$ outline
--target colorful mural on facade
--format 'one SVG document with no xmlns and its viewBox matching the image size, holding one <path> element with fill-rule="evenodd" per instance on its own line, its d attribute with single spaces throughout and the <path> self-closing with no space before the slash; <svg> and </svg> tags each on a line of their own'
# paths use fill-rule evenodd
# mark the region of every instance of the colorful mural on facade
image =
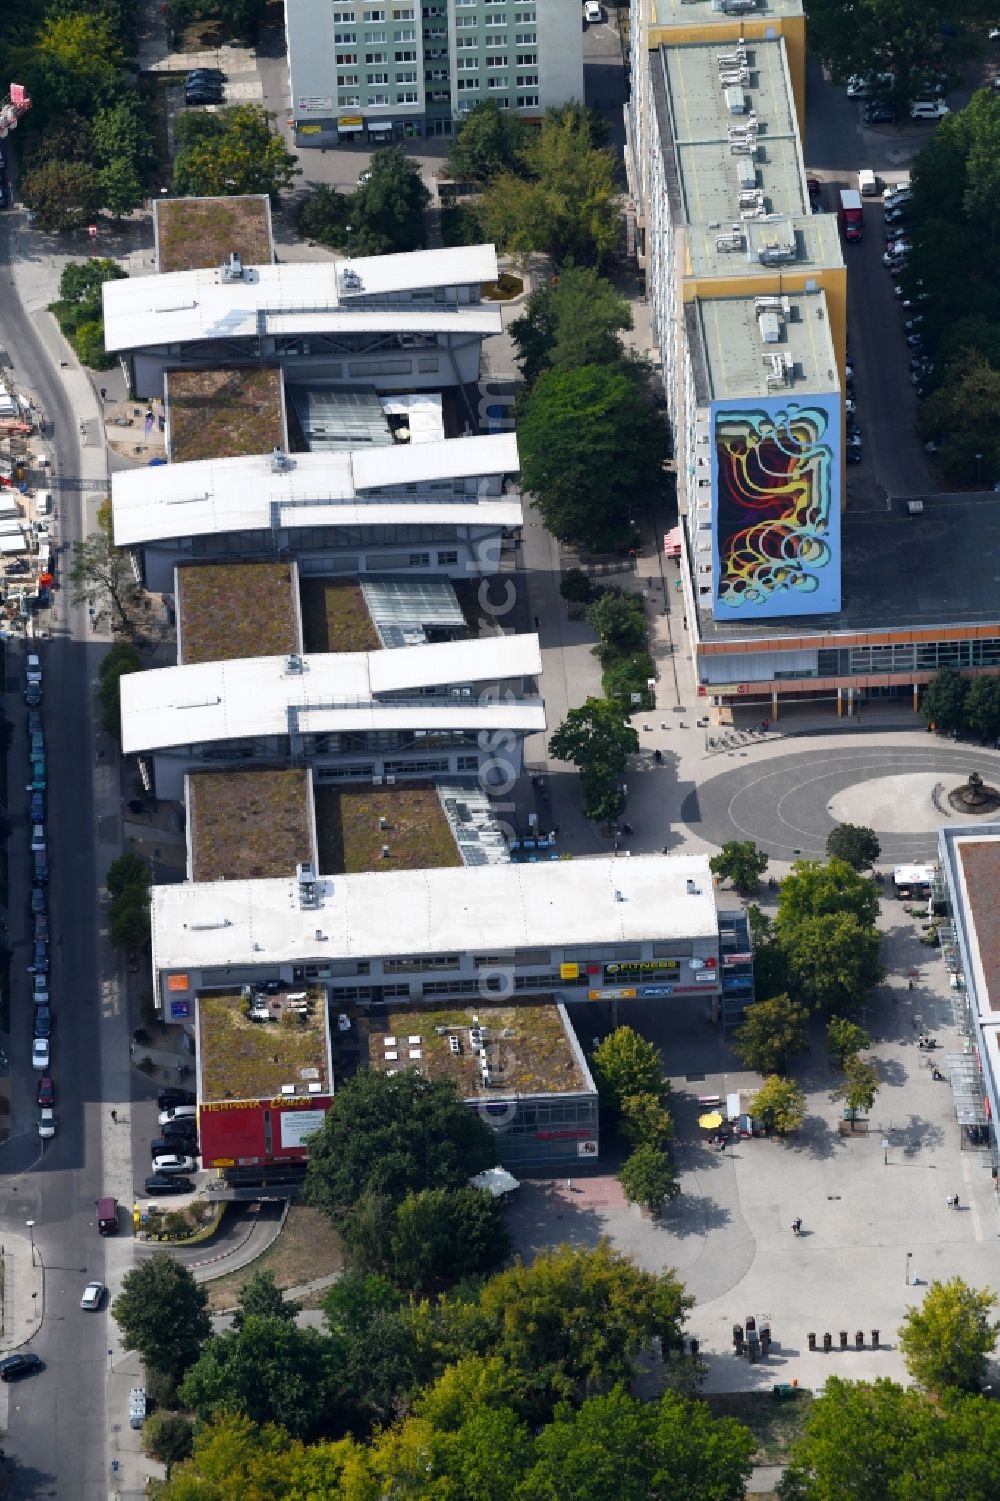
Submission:
<svg viewBox="0 0 1000 1501">
<path fill-rule="evenodd" d="M 750 406 L 734 408 L 729 404 L 716 404 L 712 414 L 715 450 L 714 611 L 716 618 L 744 619 L 824 613 L 840 609 L 839 455 L 837 398 L 799 403 L 764 397 Z"/>
</svg>

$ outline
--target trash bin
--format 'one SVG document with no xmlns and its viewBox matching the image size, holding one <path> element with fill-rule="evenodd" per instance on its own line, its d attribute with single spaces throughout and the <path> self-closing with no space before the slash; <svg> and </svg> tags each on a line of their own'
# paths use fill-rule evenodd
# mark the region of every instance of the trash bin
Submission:
<svg viewBox="0 0 1000 1501">
<path fill-rule="evenodd" d="M 848 1331 L 842 1329 L 839 1333 L 839 1341 L 841 1349 L 848 1349 Z"/>
<path fill-rule="evenodd" d="M 871 1338 L 872 1348 L 875 1349 L 879 1348 L 879 1335 L 880 1331 L 876 1328 L 873 1328 L 871 1332 Z"/>
<path fill-rule="evenodd" d="M 864 1332 L 861 1330 L 857 1330 L 855 1336 L 855 1343 L 856 1349 L 860 1351 L 864 1348 Z"/>
<path fill-rule="evenodd" d="M 824 1352 L 829 1353 L 832 1348 L 832 1335 L 827 1331 L 823 1336 L 823 1346 Z"/>
<path fill-rule="evenodd" d="M 815 1353 L 817 1346 L 817 1337 L 815 1332 L 808 1332 L 807 1336 L 808 1350 Z"/>
</svg>

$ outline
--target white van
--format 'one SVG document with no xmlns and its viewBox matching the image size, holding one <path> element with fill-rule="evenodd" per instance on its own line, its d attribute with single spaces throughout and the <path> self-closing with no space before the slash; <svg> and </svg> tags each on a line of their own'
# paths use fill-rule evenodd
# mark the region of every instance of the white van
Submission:
<svg viewBox="0 0 1000 1501">
<path fill-rule="evenodd" d="M 881 180 L 872 169 L 864 169 L 859 172 L 858 176 L 859 190 L 862 196 L 877 196 L 881 187 Z"/>
<path fill-rule="evenodd" d="M 35 501 L 36 516 L 40 519 L 51 516 L 52 512 L 52 499 L 51 492 L 44 490 L 36 492 Z"/>
</svg>

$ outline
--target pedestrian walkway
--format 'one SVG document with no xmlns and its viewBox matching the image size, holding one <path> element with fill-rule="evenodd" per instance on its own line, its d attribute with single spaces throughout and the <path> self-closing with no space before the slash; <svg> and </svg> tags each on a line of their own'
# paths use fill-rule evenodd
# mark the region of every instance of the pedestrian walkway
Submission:
<svg viewBox="0 0 1000 1501">
<path fill-rule="evenodd" d="M 44 1319 L 45 1301 L 45 1273 L 39 1248 L 34 1245 L 30 1234 L 5 1228 L 2 1232 L 2 1261 L 3 1277 L 2 1330 L 0 1334 L 0 1349 L 6 1354 L 24 1345 L 38 1332 Z"/>
</svg>

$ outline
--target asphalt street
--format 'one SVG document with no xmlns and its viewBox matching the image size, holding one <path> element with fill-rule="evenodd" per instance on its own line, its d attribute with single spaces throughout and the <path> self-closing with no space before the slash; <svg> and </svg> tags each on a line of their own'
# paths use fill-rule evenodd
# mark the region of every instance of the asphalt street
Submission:
<svg viewBox="0 0 1000 1501">
<path fill-rule="evenodd" d="M 42 645 L 48 784 L 49 903 L 53 937 L 51 987 L 55 1025 L 52 1047 L 59 1134 L 42 1148 L 37 1135 L 36 1076 L 31 1069 L 32 1007 L 28 986 L 30 877 L 27 863 L 26 746 L 22 651 L 15 644 L 8 651 L 6 708 L 13 730 L 9 761 L 12 990 L 13 1135 L 0 1152 L 0 1229 L 35 1220 L 35 1245 L 45 1264 L 45 1318 L 31 1347 L 46 1363 L 42 1374 L 11 1388 L 6 1449 L 15 1462 L 11 1496 L 105 1497 L 107 1313 L 82 1313 L 78 1299 L 87 1279 L 105 1280 L 105 1245 L 96 1232 L 93 1204 L 103 1185 L 100 1120 L 102 1016 L 98 980 L 99 910 L 93 808 L 94 771 L 91 679 L 97 648 L 89 645 L 86 609 L 69 605 L 65 578 L 72 542 L 81 536 L 83 514 L 77 422 L 37 327 L 20 306 L 11 275 L 11 219 L 0 217 L 0 329 L 18 387 L 22 381 L 36 394 L 46 415 L 53 459 L 53 491 L 59 522 L 61 588 L 54 639 Z"/>
</svg>

